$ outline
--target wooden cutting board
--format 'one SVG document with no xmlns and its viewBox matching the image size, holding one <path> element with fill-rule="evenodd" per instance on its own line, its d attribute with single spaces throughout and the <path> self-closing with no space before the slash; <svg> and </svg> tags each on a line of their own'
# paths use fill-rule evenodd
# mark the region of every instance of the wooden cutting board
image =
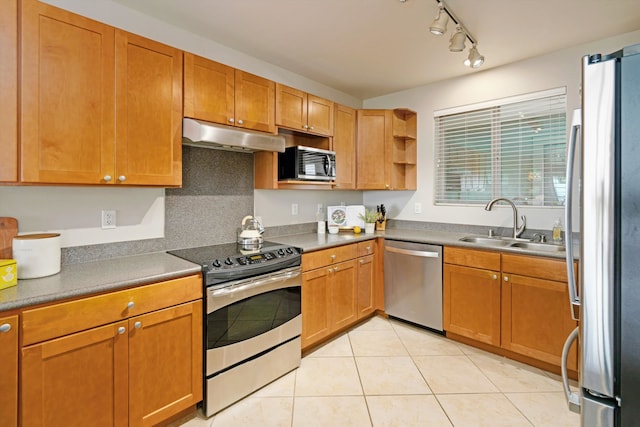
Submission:
<svg viewBox="0 0 640 427">
<path fill-rule="evenodd" d="M 18 234 L 18 223 L 16 219 L 9 217 L 0 217 L 0 259 L 12 259 L 12 241 L 14 237 Z"/>
</svg>

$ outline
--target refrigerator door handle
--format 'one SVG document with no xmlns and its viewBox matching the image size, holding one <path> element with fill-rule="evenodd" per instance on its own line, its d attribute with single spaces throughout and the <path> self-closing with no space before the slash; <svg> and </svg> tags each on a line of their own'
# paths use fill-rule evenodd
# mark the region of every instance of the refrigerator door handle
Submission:
<svg viewBox="0 0 640 427">
<path fill-rule="evenodd" d="M 569 352 L 572 344 L 579 337 L 579 327 L 576 327 L 570 334 L 564 344 L 561 359 L 561 370 L 564 389 L 565 394 L 569 410 L 576 413 L 580 413 L 581 411 L 580 395 L 577 393 L 572 391 L 569 385 L 569 382 L 567 368 L 567 361 Z"/>
<path fill-rule="evenodd" d="M 566 183 L 565 212 L 565 233 L 566 263 L 568 282 L 568 288 L 571 312 L 571 315 L 574 320 L 579 320 L 579 312 L 580 300 L 577 291 L 577 284 L 574 267 L 573 240 L 572 232 L 573 228 L 572 220 L 573 188 L 573 179 L 576 155 L 576 148 L 578 143 L 581 139 L 580 135 L 581 129 L 581 110 L 574 110 L 567 154 Z"/>
</svg>

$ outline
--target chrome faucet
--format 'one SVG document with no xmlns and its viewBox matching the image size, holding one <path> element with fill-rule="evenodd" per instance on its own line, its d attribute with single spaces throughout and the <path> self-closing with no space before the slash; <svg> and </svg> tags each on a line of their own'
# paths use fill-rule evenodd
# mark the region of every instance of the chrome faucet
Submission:
<svg viewBox="0 0 640 427">
<path fill-rule="evenodd" d="M 518 228 L 517 221 L 517 208 L 515 204 L 511 200 L 507 198 L 500 197 L 492 199 L 485 207 L 485 210 L 490 211 L 495 203 L 499 201 L 503 201 L 511 205 L 513 212 L 513 239 L 518 238 L 524 231 L 526 227 L 526 218 L 523 214 L 521 217 L 522 221 L 522 225 Z"/>
</svg>

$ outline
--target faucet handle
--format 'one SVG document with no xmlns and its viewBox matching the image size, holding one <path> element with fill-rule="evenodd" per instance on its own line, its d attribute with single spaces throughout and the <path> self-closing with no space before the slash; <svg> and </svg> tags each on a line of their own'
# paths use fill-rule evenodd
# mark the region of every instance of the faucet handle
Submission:
<svg viewBox="0 0 640 427">
<path fill-rule="evenodd" d="M 535 242 L 546 243 L 547 240 L 545 235 L 541 233 L 534 233 L 532 236 L 532 240 Z"/>
</svg>

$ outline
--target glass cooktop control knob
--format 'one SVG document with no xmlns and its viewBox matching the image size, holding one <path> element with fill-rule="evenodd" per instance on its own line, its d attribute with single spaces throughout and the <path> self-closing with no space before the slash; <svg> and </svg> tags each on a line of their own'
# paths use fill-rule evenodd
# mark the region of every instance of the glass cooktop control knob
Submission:
<svg viewBox="0 0 640 427">
<path fill-rule="evenodd" d="M 233 260 L 229 257 L 223 262 L 227 265 L 233 265 Z"/>
<path fill-rule="evenodd" d="M 293 249 L 291 247 L 287 247 L 286 250 L 287 253 L 289 254 L 293 254 Z"/>
<path fill-rule="evenodd" d="M 220 260 L 216 259 L 212 262 L 212 266 L 216 268 L 219 268 L 221 265 Z"/>
<path fill-rule="evenodd" d="M 278 249 L 278 251 L 277 251 L 279 255 L 283 256 L 285 253 L 284 249 Z"/>
</svg>

